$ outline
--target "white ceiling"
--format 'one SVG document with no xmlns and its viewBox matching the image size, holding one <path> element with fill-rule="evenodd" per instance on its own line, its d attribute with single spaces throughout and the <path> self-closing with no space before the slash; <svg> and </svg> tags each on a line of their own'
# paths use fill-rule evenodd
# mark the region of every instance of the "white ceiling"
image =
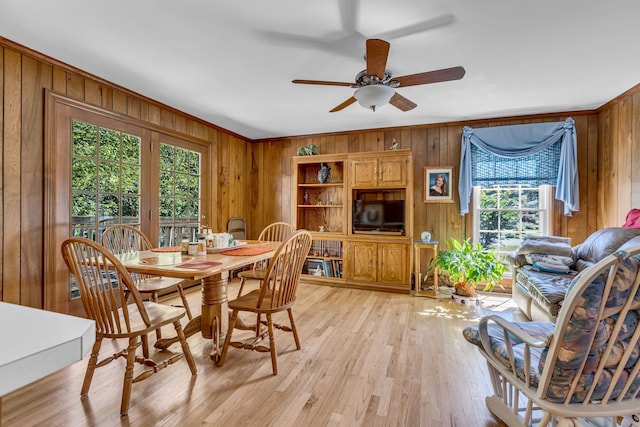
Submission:
<svg viewBox="0 0 640 427">
<path fill-rule="evenodd" d="M 640 2 L 636 0 L 391 0 L 119 0 L 97 1 L 75 0 L 0 0 L 0 36 L 4 37 L 199 118 L 252 139 L 487 118 L 596 108 L 640 82 Z M 345 37 L 341 18 L 355 17 L 355 29 L 366 38 L 381 36 L 391 43 L 387 68 L 399 76 L 461 65 L 467 70 L 463 80 L 400 88 L 398 92 L 419 105 L 407 113 L 388 105 L 372 112 L 354 104 L 335 114 L 328 111 L 350 97 L 354 90 L 348 87 L 293 85 L 291 79 L 323 80 L 353 82 L 356 74 L 364 68 L 364 41 Z M 443 25 L 413 34 L 396 37 L 391 31 L 449 21 Z M 292 42 L 301 39 L 333 41 L 322 48 Z"/>
</svg>

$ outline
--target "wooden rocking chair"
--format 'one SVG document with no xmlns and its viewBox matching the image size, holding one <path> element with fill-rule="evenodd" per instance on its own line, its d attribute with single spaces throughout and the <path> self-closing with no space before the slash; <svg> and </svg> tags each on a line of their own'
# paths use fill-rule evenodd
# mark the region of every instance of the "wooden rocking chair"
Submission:
<svg viewBox="0 0 640 427">
<path fill-rule="evenodd" d="M 462 332 L 468 341 L 478 346 L 481 355 L 486 358 L 494 394 L 485 400 L 490 411 L 509 426 L 592 425 L 597 421 L 614 427 L 620 421 L 630 426 L 640 410 L 640 246 L 632 246 L 620 250 L 577 275 L 568 290 L 555 324 L 548 322 L 510 322 L 496 315 L 482 318 L 477 326 L 468 327 Z"/>
</svg>

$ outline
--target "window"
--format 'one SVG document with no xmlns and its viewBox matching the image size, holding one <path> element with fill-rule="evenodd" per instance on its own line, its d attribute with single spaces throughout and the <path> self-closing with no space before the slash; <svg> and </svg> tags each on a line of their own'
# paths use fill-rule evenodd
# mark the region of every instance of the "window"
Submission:
<svg viewBox="0 0 640 427">
<path fill-rule="evenodd" d="M 103 231 L 109 224 L 127 223 L 133 225 L 140 225 L 140 215 L 141 141 L 140 137 L 76 120 L 72 120 L 71 201 L 71 235 L 86 237 L 99 242 Z"/>
<path fill-rule="evenodd" d="M 191 239 L 200 227 L 201 209 L 201 178 L 202 152 L 166 142 L 160 142 L 159 157 L 151 156 L 150 161 L 159 163 L 157 178 L 148 183 L 149 190 L 155 187 L 159 188 L 157 199 L 149 197 L 144 200 L 141 191 L 142 161 L 142 137 L 124 132 L 77 120 L 72 120 L 71 199 L 71 235 L 85 237 L 99 241 L 104 230 L 111 224 L 127 224 L 141 227 L 150 238 L 157 235 L 158 246 L 172 246 L 178 243 L 183 232 L 187 232 Z M 141 217 L 141 205 L 155 205 L 157 200 L 157 208 L 151 208 L 152 212 L 158 211 L 159 220 L 151 222 L 156 231 L 145 231 L 150 221 Z"/>
<path fill-rule="evenodd" d="M 579 187 L 576 161 L 577 157 L 575 125 L 573 119 L 569 117 L 563 122 L 525 124 L 474 129 L 468 126 L 463 128 L 459 186 L 461 205 L 461 215 L 469 212 L 469 203 L 474 185 L 489 187 L 493 185 L 519 184 L 538 185 L 553 185 L 557 187 L 556 197 L 564 203 L 564 214 L 568 216 L 579 208 Z"/>
<path fill-rule="evenodd" d="M 201 154 L 199 153 L 165 143 L 160 143 L 159 208 L 160 246 L 172 246 L 179 243 L 182 233 L 187 233 L 191 239 L 195 239 L 194 235 L 200 227 L 200 202 Z"/>
<path fill-rule="evenodd" d="M 544 235 L 550 232 L 551 200 L 552 186 L 548 185 L 534 186 L 515 184 L 513 185 L 495 185 L 484 188 L 477 186 L 473 187 L 473 241 L 478 242 L 485 248 L 495 249 L 499 255 L 504 255 L 518 248 L 523 238 L 528 235 Z"/>
</svg>

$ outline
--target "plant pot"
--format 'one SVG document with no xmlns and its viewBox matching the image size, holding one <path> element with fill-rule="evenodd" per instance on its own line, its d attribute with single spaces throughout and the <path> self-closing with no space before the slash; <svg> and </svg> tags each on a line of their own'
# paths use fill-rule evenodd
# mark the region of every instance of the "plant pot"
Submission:
<svg viewBox="0 0 640 427">
<path fill-rule="evenodd" d="M 476 295 L 475 286 L 470 284 L 464 283 L 459 283 L 455 285 L 455 292 L 457 295 L 469 297 L 475 297 Z"/>
<path fill-rule="evenodd" d="M 453 287 L 454 285 L 448 272 L 447 271 L 443 271 L 438 274 L 440 284 L 449 287 Z"/>
</svg>

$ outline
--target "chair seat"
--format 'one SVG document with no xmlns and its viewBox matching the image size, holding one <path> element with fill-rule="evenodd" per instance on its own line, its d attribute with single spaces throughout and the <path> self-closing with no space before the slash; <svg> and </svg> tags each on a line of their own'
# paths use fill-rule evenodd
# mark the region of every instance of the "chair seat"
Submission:
<svg viewBox="0 0 640 427">
<path fill-rule="evenodd" d="M 165 277 L 156 276 L 154 277 L 150 277 L 136 282 L 136 286 L 141 293 L 156 292 L 175 287 L 184 281 L 181 279 Z"/>
<path fill-rule="evenodd" d="M 488 325 L 488 331 L 494 356 L 509 368 L 511 362 L 508 347 L 511 347 L 514 359 L 513 361 L 516 367 L 516 374 L 522 381 L 526 381 L 527 376 L 525 358 L 525 342 L 514 336 L 509 336 L 510 342 L 506 341 L 504 330 L 499 326 L 492 323 Z M 511 322 L 531 337 L 544 341 L 555 330 L 555 324 L 550 322 L 536 321 L 531 322 Z M 538 386 L 540 373 L 538 367 L 542 350 L 537 348 L 531 348 L 531 360 L 529 364 L 529 377 L 533 388 Z M 486 351 L 482 345 L 478 325 L 467 326 L 463 331 L 463 335 L 467 341 L 478 346 L 481 350 Z"/>
<path fill-rule="evenodd" d="M 251 279 L 258 280 L 263 280 L 265 276 L 266 270 L 258 269 L 254 269 L 250 270 L 242 271 L 238 273 L 238 277 L 251 280 Z"/>
<path fill-rule="evenodd" d="M 152 326 L 148 327 L 143 321 L 138 310 L 129 310 L 131 329 L 129 332 L 118 333 L 116 332 L 103 334 L 108 338 L 140 335 L 151 332 L 161 326 L 170 324 L 183 317 L 187 311 L 181 307 L 176 307 L 145 301 L 143 303 Z M 124 317 L 123 308 L 119 308 L 118 312 L 121 324 L 124 324 Z"/>
<path fill-rule="evenodd" d="M 267 302 L 272 300 L 273 290 L 266 290 L 263 302 L 263 306 L 257 309 L 257 306 L 261 291 L 261 289 L 256 289 L 234 300 L 229 302 L 229 309 L 236 310 L 264 313 L 273 313 L 283 311 L 293 305 L 293 301 L 289 304 L 285 305 L 281 305 L 272 309 L 268 306 Z"/>
</svg>

